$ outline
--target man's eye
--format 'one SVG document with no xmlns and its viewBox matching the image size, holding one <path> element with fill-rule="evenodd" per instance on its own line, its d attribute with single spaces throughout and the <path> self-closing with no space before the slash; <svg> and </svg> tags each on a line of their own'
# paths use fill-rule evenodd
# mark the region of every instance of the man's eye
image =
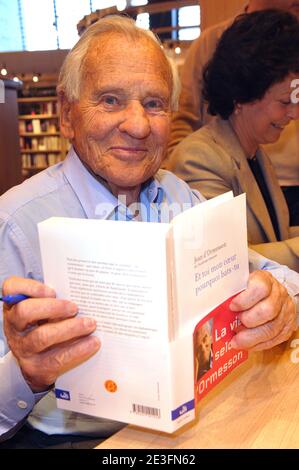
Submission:
<svg viewBox="0 0 299 470">
<path fill-rule="evenodd" d="M 152 100 L 148 100 L 145 104 L 145 108 L 151 110 L 163 110 L 164 108 L 163 102 L 161 100 L 157 99 L 150 99 Z"/>
<path fill-rule="evenodd" d="M 119 104 L 119 103 L 118 99 L 114 96 L 110 95 L 105 95 L 107 96 L 103 96 L 101 101 L 105 104 L 109 106 L 115 106 Z"/>
<path fill-rule="evenodd" d="M 290 100 L 280 100 L 281 104 L 286 105 L 286 106 L 292 103 L 291 102 Z"/>
</svg>

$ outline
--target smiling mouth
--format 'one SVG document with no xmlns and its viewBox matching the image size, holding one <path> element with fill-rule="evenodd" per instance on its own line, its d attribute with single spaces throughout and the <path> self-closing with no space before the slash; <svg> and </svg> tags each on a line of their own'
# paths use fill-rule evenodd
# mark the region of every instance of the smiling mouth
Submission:
<svg viewBox="0 0 299 470">
<path fill-rule="evenodd" d="M 110 150 L 113 154 L 115 156 L 123 160 L 129 160 L 127 161 L 133 160 L 135 161 L 142 160 L 147 152 L 147 148 L 141 147 L 143 148 L 137 147 L 132 147 L 114 146 L 116 147 L 111 147 Z"/>
<path fill-rule="evenodd" d="M 272 127 L 273 127 L 278 130 L 282 131 L 285 127 L 287 124 L 279 125 L 280 124 L 271 123 Z"/>
</svg>

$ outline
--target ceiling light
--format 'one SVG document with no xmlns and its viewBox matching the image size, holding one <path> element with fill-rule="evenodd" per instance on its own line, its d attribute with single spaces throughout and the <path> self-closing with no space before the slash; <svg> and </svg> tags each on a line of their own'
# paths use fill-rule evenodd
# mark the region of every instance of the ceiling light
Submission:
<svg viewBox="0 0 299 470">
<path fill-rule="evenodd" d="M 127 5 L 127 1 L 125 0 L 118 0 L 116 6 L 116 7 L 118 11 L 122 11 L 126 9 Z"/>
<path fill-rule="evenodd" d="M 134 6 L 139 6 L 146 5 L 148 2 L 148 0 L 131 0 L 131 4 L 132 8 Z"/>
</svg>

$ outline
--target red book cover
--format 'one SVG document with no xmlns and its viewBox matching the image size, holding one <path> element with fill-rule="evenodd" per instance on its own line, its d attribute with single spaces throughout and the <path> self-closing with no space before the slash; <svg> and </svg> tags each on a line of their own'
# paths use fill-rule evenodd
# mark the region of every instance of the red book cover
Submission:
<svg viewBox="0 0 299 470">
<path fill-rule="evenodd" d="M 247 351 L 243 350 L 237 350 L 232 348 L 230 342 L 241 322 L 238 318 L 238 312 L 232 312 L 229 307 L 233 297 L 231 297 L 217 307 L 197 324 L 194 330 L 193 338 L 194 352 L 194 370 L 195 398 L 197 402 L 204 397 L 208 392 L 231 372 L 236 367 L 247 359 L 248 355 Z"/>
</svg>

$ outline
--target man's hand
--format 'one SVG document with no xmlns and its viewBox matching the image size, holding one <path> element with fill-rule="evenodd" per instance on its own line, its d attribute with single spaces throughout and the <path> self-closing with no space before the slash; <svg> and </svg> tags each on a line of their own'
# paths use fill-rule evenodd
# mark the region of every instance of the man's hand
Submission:
<svg viewBox="0 0 299 470">
<path fill-rule="evenodd" d="M 289 295 L 285 287 L 281 284 L 267 271 L 257 271 L 250 274 L 247 289 L 234 298 L 230 306 L 231 311 L 240 311 L 238 316 L 243 326 L 233 338 L 231 343 L 234 348 L 241 349 L 249 349 L 254 351 L 268 349 L 288 339 L 297 328 L 296 321 L 296 308 L 294 302 Z"/>
<path fill-rule="evenodd" d="M 56 299 L 54 290 L 35 280 L 11 277 L 4 282 L 2 290 L 3 295 L 13 295 L 18 293 L 27 294 L 30 298 L 10 307 L 4 304 L 3 314 L 4 320 L 4 330 L 10 349 L 18 361 L 24 377 L 28 384 L 34 392 L 43 391 L 53 384 L 59 375 L 86 360 L 99 350 L 100 344 L 98 338 L 89 335 L 97 328 L 94 319 L 76 317 L 77 307 L 74 303 L 64 300 Z"/>
</svg>

